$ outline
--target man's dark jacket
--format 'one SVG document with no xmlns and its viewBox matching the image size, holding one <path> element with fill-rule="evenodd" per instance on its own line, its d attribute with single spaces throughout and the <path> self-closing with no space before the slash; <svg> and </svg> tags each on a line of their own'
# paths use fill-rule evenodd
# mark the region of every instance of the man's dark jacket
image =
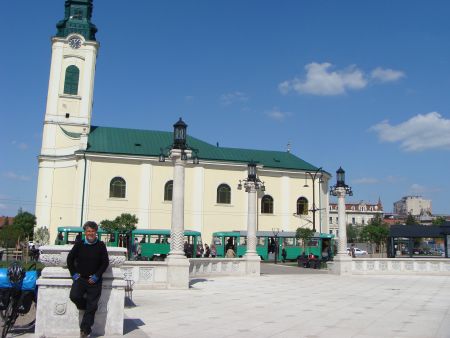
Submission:
<svg viewBox="0 0 450 338">
<path fill-rule="evenodd" d="M 88 279 L 90 276 L 95 275 L 100 279 L 107 268 L 109 264 L 109 259 L 106 247 L 103 241 L 98 241 L 93 244 L 89 244 L 84 241 L 76 241 L 67 258 L 67 263 L 71 276 L 78 272 L 82 278 Z"/>
</svg>

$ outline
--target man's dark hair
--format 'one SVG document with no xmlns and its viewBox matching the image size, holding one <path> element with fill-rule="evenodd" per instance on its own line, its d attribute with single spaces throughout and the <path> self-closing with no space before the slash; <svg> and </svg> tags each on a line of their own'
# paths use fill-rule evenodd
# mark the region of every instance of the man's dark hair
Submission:
<svg viewBox="0 0 450 338">
<path fill-rule="evenodd" d="M 92 221 L 88 221 L 83 225 L 83 229 L 86 230 L 88 228 L 95 229 L 93 230 L 98 231 L 98 226 L 96 222 Z"/>
</svg>

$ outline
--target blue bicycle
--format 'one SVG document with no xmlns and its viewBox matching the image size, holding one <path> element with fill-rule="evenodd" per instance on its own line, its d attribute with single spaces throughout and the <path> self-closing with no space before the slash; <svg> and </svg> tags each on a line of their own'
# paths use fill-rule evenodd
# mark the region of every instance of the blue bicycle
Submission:
<svg viewBox="0 0 450 338">
<path fill-rule="evenodd" d="M 14 325 L 19 315 L 23 315 L 29 312 L 32 304 L 37 299 L 36 282 L 38 276 L 36 270 L 26 271 L 19 262 L 14 262 L 7 268 L 0 268 L 0 315 L 3 321 L 2 338 L 6 338 L 9 331 Z M 32 266 L 37 267 L 34 263 Z"/>
</svg>

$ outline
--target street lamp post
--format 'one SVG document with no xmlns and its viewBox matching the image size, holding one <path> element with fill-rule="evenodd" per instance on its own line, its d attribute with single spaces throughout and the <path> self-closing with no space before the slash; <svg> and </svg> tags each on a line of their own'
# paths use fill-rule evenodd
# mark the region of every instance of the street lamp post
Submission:
<svg viewBox="0 0 450 338">
<path fill-rule="evenodd" d="M 187 125 L 180 119 L 174 125 L 173 140 L 173 144 L 161 150 L 159 157 L 159 162 L 165 162 L 166 157 L 170 158 L 174 166 L 173 175 L 172 214 L 172 218 L 170 236 L 171 240 L 170 245 L 170 251 L 167 258 L 168 270 L 168 283 L 170 288 L 189 288 L 189 262 L 186 258 L 184 251 L 184 199 L 185 177 L 185 169 L 186 163 L 189 158 L 193 159 L 193 164 L 198 164 L 199 162 L 197 155 L 197 151 L 188 146 L 186 140 L 186 135 Z"/>
<path fill-rule="evenodd" d="M 323 175 L 322 166 L 312 173 L 310 172 L 306 172 L 305 175 L 309 175 L 312 181 L 313 197 L 312 205 L 312 209 L 310 210 L 313 214 L 313 230 L 315 233 L 316 229 L 316 219 L 315 215 L 316 211 L 320 210 L 320 208 L 316 208 L 315 199 L 315 180 L 319 178 L 319 184 L 322 179 Z M 307 183 L 306 182 L 306 177 L 305 179 L 305 183 L 304 187 L 309 187 Z M 321 229 L 321 224 L 320 227 Z"/>
<path fill-rule="evenodd" d="M 332 272 L 342 275 L 345 274 L 351 274 L 351 264 L 352 258 L 347 253 L 347 240 L 346 229 L 345 206 L 345 195 L 353 196 L 352 189 L 345 182 L 345 171 L 341 167 L 336 171 L 337 177 L 336 185 L 335 185 L 330 188 L 330 194 L 338 197 L 338 227 L 339 231 L 338 248 L 338 252 L 334 261 L 330 264 Z"/>
<path fill-rule="evenodd" d="M 243 186 L 248 194 L 248 204 L 247 227 L 247 250 L 244 256 L 246 260 L 246 272 L 250 275 L 260 275 L 260 258 L 257 253 L 256 248 L 256 243 L 257 239 L 256 235 L 257 199 L 256 191 L 258 190 L 265 191 L 264 183 L 257 176 L 256 163 L 252 161 L 247 165 L 248 175 L 244 180 L 240 180 L 238 186 L 238 190 L 242 190 Z"/>
</svg>

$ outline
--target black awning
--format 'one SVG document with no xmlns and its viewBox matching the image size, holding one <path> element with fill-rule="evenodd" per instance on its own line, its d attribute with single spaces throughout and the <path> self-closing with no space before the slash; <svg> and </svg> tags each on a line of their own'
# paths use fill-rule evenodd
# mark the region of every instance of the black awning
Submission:
<svg viewBox="0 0 450 338">
<path fill-rule="evenodd" d="M 404 237 L 408 238 L 421 237 L 442 237 L 447 234 L 450 234 L 450 225 L 445 224 L 440 226 L 438 225 L 432 225 L 428 226 L 424 225 L 392 225 L 390 228 L 390 237 Z"/>
</svg>

